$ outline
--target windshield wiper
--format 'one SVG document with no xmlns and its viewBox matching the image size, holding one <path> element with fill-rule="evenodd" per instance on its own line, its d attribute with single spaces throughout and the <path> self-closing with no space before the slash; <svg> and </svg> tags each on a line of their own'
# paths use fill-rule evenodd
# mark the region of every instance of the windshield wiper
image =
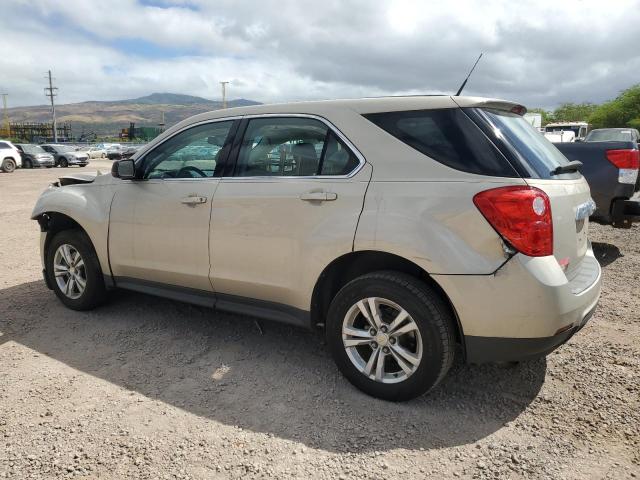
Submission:
<svg viewBox="0 0 640 480">
<path fill-rule="evenodd" d="M 565 173 L 571 173 L 579 171 L 583 164 L 581 161 L 575 160 L 566 164 L 558 166 L 554 170 L 549 173 L 552 175 L 557 175 Z"/>
</svg>

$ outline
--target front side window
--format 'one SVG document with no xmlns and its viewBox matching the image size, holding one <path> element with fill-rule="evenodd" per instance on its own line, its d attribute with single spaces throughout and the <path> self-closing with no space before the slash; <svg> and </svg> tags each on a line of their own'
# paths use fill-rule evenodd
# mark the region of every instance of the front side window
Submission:
<svg viewBox="0 0 640 480">
<path fill-rule="evenodd" d="M 234 121 L 224 121 L 205 124 L 190 128 L 175 135 L 146 154 L 143 160 L 142 173 L 142 179 L 201 178 L 214 177 L 221 153 Z"/>
<path fill-rule="evenodd" d="M 358 160 L 337 136 L 321 121 L 310 118 L 288 117 L 270 117 L 250 120 L 244 134 L 234 174 L 239 177 L 292 176 L 290 177 L 325 175 L 346 175 L 352 172 L 359 164 Z"/>
</svg>

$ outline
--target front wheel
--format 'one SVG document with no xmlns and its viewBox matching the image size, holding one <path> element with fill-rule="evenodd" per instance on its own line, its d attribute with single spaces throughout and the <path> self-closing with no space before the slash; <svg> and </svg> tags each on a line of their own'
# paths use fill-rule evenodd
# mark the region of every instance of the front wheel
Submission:
<svg viewBox="0 0 640 480">
<path fill-rule="evenodd" d="M 6 158 L 2 163 L 0 167 L 1 170 L 6 173 L 12 173 L 16 168 L 16 163 L 13 159 L 9 158 Z"/>
<path fill-rule="evenodd" d="M 50 243 L 47 252 L 46 267 L 49 283 L 60 300 L 68 307 L 75 310 L 89 310 L 104 302 L 106 295 L 106 291 L 100 265 L 94 249 L 87 235 L 82 230 L 65 230 L 56 234 Z"/>
<path fill-rule="evenodd" d="M 68 161 L 66 158 L 61 158 L 59 162 L 59 166 L 63 168 L 65 168 L 69 166 Z"/>
<path fill-rule="evenodd" d="M 441 381 L 453 362 L 455 343 L 452 314 L 440 295 L 425 283 L 416 278 L 399 272 L 385 271 L 365 275 L 355 279 L 341 289 L 331 303 L 327 320 L 327 341 L 333 357 L 338 367 L 349 381 L 367 394 L 387 400 L 398 401 L 408 400 L 426 393 Z"/>
</svg>

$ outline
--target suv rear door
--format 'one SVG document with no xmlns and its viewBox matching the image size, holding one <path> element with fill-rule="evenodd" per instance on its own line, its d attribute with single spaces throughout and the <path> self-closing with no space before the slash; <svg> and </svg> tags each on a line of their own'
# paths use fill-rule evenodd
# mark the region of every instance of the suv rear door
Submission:
<svg viewBox="0 0 640 480">
<path fill-rule="evenodd" d="M 371 174 L 371 168 L 340 133 L 322 119 L 304 115 L 266 116 L 245 118 L 239 130 L 228 167 L 216 191 L 212 206 L 210 239 L 211 279 L 220 306 L 227 294 L 289 305 L 309 311 L 312 288 L 323 269 L 334 259 L 352 250 L 354 236 L 365 193 Z"/>
</svg>

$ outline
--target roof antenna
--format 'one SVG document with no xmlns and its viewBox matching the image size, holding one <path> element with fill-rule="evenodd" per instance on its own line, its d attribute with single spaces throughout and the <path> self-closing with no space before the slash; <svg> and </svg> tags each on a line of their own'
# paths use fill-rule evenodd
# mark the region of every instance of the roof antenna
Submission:
<svg viewBox="0 0 640 480">
<path fill-rule="evenodd" d="M 481 53 L 471 69 L 469 73 L 460 87 L 455 96 L 460 96 L 461 93 L 466 85 L 467 82 L 477 65 L 483 55 L 483 53 Z"/>
</svg>

